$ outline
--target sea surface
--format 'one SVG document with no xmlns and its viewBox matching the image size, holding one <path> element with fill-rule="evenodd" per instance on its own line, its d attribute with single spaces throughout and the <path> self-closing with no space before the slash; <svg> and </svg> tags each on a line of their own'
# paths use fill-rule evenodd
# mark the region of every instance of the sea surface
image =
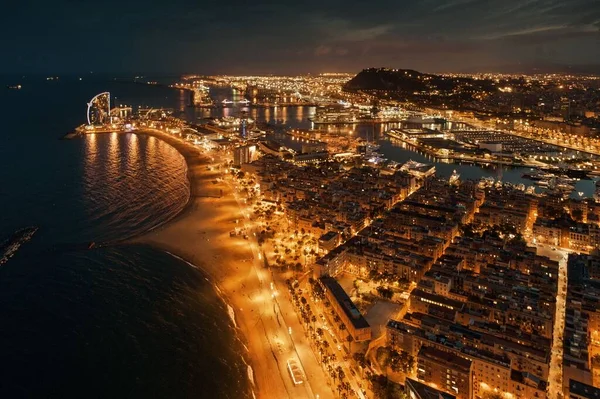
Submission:
<svg viewBox="0 0 600 399">
<path fill-rule="evenodd" d="M 242 347 L 223 302 L 202 271 L 166 253 L 144 246 L 122 244 L 123 240 L 160 226 L 179 212 L 189 199 L 185 160 L 175 149 L 155 138 L 132 134 L 97 134 L 74 140 L 59 140 L 63 135 L 85 121 L 86 102 L 97 93 L 108 90 L 122 103 L 182 110 L 185 106 L 184 93 L 169 89 L 86 76 L 81 81 L 76 77 L 47 80 L 43 77 L 0 77 L 0 104 L 2 111 L 0 130 L 0 243 L 23 227 L 34 226 L 40 228 L 0 269 L 0 398 L 245 398 L 250 392 Z M 22 84 L 22 90 L 6 90 L 6 84 Z M 95 248 L 88 249 L 90 242 L 96 242 Z"/>
</svg>

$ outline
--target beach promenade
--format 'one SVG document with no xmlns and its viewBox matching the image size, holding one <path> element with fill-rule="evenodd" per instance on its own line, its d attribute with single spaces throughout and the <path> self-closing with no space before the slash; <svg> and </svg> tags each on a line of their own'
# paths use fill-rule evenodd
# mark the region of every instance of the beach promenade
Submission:
<svg viewBox="0 0 600 399">
<path fill-rule="evenodd" d="M 259 259 L 257 241 L 230 237 L 228 233 L 241 223 L 249 223 L 236 200 L 233 190 L 216 166 L 221 160 L 214 160 L 191 144 L 158 130 L 148 130 L 135 133 L 155 136 L 176 148 L 184 157 L 187 163 L 190 186 L 190 200 L 182 212 L 166 224 L 131 241 L 151 245 L 176 255 L 205 271 L 230 307 L 237 327 L 241 330 L 243 341 L 247 348 L 246 360 L 251 366 L 252 389 L 256 398 L 332 398 L 333 394 L 326 384 L 324 375 L 307 343 L 296 315 L 287 310 L 282 311 L 276 297 L 278 284 Z M 290 358 L 304 368 L 304 383 L 295 385 L 287 368 Z"/>
</svg>

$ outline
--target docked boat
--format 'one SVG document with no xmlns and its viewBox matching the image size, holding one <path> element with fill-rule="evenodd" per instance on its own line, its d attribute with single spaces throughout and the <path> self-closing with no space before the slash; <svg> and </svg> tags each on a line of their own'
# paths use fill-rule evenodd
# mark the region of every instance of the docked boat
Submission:
<svg viewBox="0 0 600 399">
<path fill-rule="evenodd" d="M 575 188 L 574 186 L 567 184 L 556 184 L 554 188 L 560 191 L 571 193 Z"/>
<path fill-rule="evenodd" d="M 252 129 L 250 129 L 247 134 L 249 139 L 261 138 L 266 136 L 266 132 L 267 131 L 256 128 Z"/>
<path fill-rule="evenodd" d="M 522 174 L 522 177 L 531 180 L 536 181 L 545 180 L 549 179 L 553 177 L 553 174 L 552 174 L 537 170 L 534 171 Z"/>
<path fill-rule="evenodd" d="M 410 160 L 401 166 L 400 170 L 405 171 L 417 177 L 421 178 L 425 178 L 430 176 L 434 174 L 436 170 L 434 165 L 427 164 L 421 163 L 411 160 Z"/>
<path fill-rule="evenodd" d="M 375 152 L 380 150 L 380 145 L 373 143 L 368 143 L 365 145 L 365 149 L 367 153 L 371 152 Z"/>
<path fill-rule="evenodd" d="M 533 172 L 535 173 L 525 173 L 521 175 L 521 177 L 527 179 L 536 181 L 541 180 L 544 178 L 540 175 L 542 174 L 537 173 Z"/>
<path fill-rule="evenodd" d="M 387 158 L 385 158 L 381 155 L 383 154 L 370 154 L 366 156 L 366 158 L 367 162 L 375 164 L 381 164 L 386 162 L 387 160 Z"/>
<path fill-rule="evenodd" d="M 592 169 L 583 169 L 561 168 L 549 168 L 543 170 L 547 172 L 556 175 L 562 175 L 566 176 L 570 178 L 584 179 L 589 178 L 588 176 Z"/>
<path fill-rule="evenodd" d="M 575 188 L 575 187 L 569 180 L 555 177 L 547 181 L 547 187 L 552 190 L 571 193 Z"/>
<path fill-rule="evenodd" d="M 564 174 L 569 177 L 573 178 L 582 179 L 586 179 L 591 171 L 591 169 L 563 169 L 563 174 Z"/>
<path fill-rule="evenodd" d="M 496 180 L 492 177 L 491 177 L 487 176 L 489 177 L 482 177 L 480 180 L 480 185 L 481 185 L 485 187 L 490 187 L 494 185 L 495 181 Z"/>
</svg>

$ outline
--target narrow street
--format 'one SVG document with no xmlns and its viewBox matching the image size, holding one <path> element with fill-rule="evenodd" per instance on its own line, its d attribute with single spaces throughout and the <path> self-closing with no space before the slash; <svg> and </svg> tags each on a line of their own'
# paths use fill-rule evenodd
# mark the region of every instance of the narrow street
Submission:
<svg viewBox="0 0 600 399">
<path fill-rule="evenodd" d="M 356 371 L 351 371 L 351 360 L 344 359 L 345 356 L 352 356 L 345 351 L 349 344 L 338 337 L 334 340 L 335 333 L 329 312 L 323 305 L 321 301 L 317 302 L 313 300 L 312 296 L 306 295 L 309 301 L 316 314 L 325 316 L 327 321 L 323 321 L 320 316 L 318 318 L 318 324 L 325 332 L 323 336 L 330 346 L 336 354 L 337 358 L 334 367 L 341 366 L 348 381 L 357 398 L 365 399 L 365 395 L 361 391 L 366 388 L 365 383 Z M 311 292 L 308 283 L 305 279 L 300 285 L 304 292 Z"/>
<path fill-rule="evenodd" d="M 563 335 L 565 324 L 566 301 L 567 283 L 567 270 L 568 252 L 559 248 L 551 247 L 547 245 L 537 244 L 538 254 L 548 257 L 559 262 L 558 287 L 556 301 L 556 312 L 554 322 L 553 340 L 551 354 L 548 384 L 548 397 L 551 399 L 559 399 L 563 397 L 562 390 L 563 368 L 562 362 L 563 356 Z"/>
</svg>

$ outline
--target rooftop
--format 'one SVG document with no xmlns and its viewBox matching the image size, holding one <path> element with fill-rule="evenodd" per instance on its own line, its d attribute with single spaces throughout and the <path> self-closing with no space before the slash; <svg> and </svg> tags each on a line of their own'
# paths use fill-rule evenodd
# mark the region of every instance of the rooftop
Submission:
<svg viewBox="0 0 600 399">
<path fill-rule="evenodd" d="M 570 394 L 578 395 L 583 398 L 596 399 L 600 399 L 600 389 L 583 383 L 572 379 L 569 379 L 569 388 Z"/>
<path fill-rule="evenodd" d="M 414 398 L 419 399 L 456 399 L 456 396 L 449 394 L 431 387 L 413 379 L 407 378 L 405 382 L 407 388 L 410 392 L 415 394 Z M 412 394 L 410 397 L 413 398 Z"/>
<path fill-rule="evenodd" d="M 319 239 L 319 241 L 328 241 L 338 236 L 338 233 L 333 231 L 329 231 L 321 236 Z"/>
<path fill-rule="evenodd" d="M 370 326 L 366 320 L 343 289 L 333 277 L 325 276 L 320 278 L 321 283 L 325 286 L 326 290 L 330 291 L 333 295 L 336 301 L 340 304 L 346 315 L 356 329 L 370 328 Z"/>
<path fill-rule="evenodd" d="M 443 351 L 435 348 L 434 347 L 422 346 L 417 357 L 422 358 L 427 358 L 432 360 L 436 363 L 442 366 L 450 366 L 458 371 L 465 373 L 469 373 L 471 368 L 471 361 L 456 355 L 452 353 Z"/>
</svg>

